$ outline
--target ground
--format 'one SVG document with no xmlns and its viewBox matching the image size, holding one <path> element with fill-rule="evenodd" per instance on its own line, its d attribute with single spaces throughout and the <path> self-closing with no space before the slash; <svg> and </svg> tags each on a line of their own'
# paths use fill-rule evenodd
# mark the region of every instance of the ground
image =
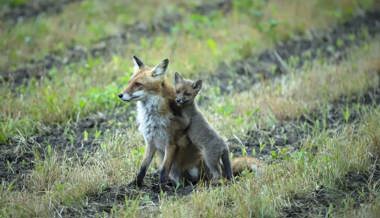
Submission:
<svg viewBox="0 0 380 218">
<path fill-rule="evenodd" d="M 183 1 L 156 1 L 40 0 L 36 1 L 6 0 L 0 4 L 0 91 L 1 95 L 0 104 L 0 217 L 156 217 L 337 217 L 376 217 L 380 212 L 380 107 L 380 5 L 372 0 L 316 1 L 249 0 Z M 155 65 L 165 58 L 170 60 L 168 78 L 173 79 L 175 70 L 188 78 L 204 80 L 205 86 L 197 100 L 203 113 L 228 143 L 232 159 L 243 156 L 255 157 L 263 163 L 258 172 L 245 171 L 231 182 L 222 181 L 221 185 L 211 185 L 201 182 L 195 185 L 169 186 L 161 191 L 155 172 L 159 163 L 153 163 L 141 189 L 130 184 L 139 168 L 144 151 L 144 143 L 135 123 L 135 104 L 122 102 L 116 97 L 126 86 L 132 72 L 132 55 L 136 55 L 149 65 Z"/>
</svg>

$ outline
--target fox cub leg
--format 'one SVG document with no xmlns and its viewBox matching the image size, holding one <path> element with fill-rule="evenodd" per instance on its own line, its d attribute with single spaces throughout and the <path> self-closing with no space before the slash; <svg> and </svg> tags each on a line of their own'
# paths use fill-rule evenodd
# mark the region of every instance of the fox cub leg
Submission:
<svg viewBox="0 0 380 218">
<path fill-rule="evenodd" d="M 205 160 L 206 165 L 210 172 L 212 177 L 212 180 L 216 180 L 220 179 L 221 176 L 220 159 L 222 162 L 224 172 L 223 173 L 228 180 L 232 179 L 232 169 L 230 160 L 229 155 L 229 151 L 228 149 L 224 149 L 221 155 L 216 155 L 214 151 L 209 153 L 206 159 Z"/>
<path fill-rule="evenodd" d="M 216 180 L 220 179 L 221 175 L 221 171 L 219 161 L 220 157 L 217 155 L 215 155 L 215 152 L 211 151 L 206 151 L 205 158 L 205 163 L 211 175 L 211 180 Z"/>
<path fill-rule="evenodd" d="M 223 164 L 224 172 L 225 175 L 228 180 L 231 180 L 232 178 L 232 171 L 231 162 L 229 156 L 229 150 L 228 148 L 224 150 L 223 151 L 221 158 Z"/>
<path fill-rule="evenodd" d="M 165 153 L 163 161 L 161 168 L 160 177 L 160 183 L 162 184 L 166 183 L 174 160 L 177 149 L 178 148 L 174 145 L 169 145 L 165 147 Z"/>
</svg>

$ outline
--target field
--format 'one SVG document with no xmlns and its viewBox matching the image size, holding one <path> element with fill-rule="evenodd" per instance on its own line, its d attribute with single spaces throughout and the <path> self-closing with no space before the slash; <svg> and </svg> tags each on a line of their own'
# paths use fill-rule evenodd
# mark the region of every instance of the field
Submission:
<svg viewBox="0 0 380 218">
<path fill-rule="evenodd" d="M 141 1 L 119 0 L 110 1 L 88 0 L 2 0 L 0 6 L 0 217 L 377 217 L 380 211 L 380 3 L 375 0 L 221 0 L 203 1 L 145 0 Z M 127 85 L 132 75 L 132 55 L 140 57 L 146 64 L 153 66 L 165 58 L 170 60 L 168 78 L 172 80 L 176 70 L 187 78 L 204 80 L 204 87 L 197 99 L 200 108 L 209 121 L 228 143 L 232 159 L 243 156 L 255 157 L 263 163 L 257 172 L 245 171 L 231 182 L 222 181 L 221 185 L 211 185 L 201 182 L 195 185 L 169 186 L 164 192 L 160 189 L 158 176 L 155 172 L 159 166 L 158 159 L 152 164 L 141 188 L 130 185 L 140 166 L 144 153 L 144 140 L 137 128 L 135 103 L 122 102 L 117 96 Z"/>
</svg>

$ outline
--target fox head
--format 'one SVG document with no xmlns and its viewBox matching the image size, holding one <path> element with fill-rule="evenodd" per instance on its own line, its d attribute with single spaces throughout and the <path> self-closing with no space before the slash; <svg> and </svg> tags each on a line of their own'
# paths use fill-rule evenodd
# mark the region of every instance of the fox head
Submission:
<svg viewBox="0 0 380 218">
<path fill-rule="evenodd" d="M 126 101 L 135 101 L 144 99 L 147 95 L 156 95 L 160 93 L 165 79 L 165 74 L 169 61 L 168 59 L 164 59 L 161 63 L 152 68 L 144 65 L 144 64 L 140 59 L 133 55 L 134 68 L 134 72 L 131 78 L 128 83 L 127 87 L 122 93 L 118 95 L 121 100 Z"/>
<path fill-rule="evenodd" d="M 195 98 L 201 89 L 202 87 L 202 80 L 193 81 L 184 79 L 177 71 L 175 74 L 175 79 L 174 81 L 175 85 L 176 99 L 175 99 L 177 104 L 181 106 L 189 105 L 193 104 Z"/>
</svg>

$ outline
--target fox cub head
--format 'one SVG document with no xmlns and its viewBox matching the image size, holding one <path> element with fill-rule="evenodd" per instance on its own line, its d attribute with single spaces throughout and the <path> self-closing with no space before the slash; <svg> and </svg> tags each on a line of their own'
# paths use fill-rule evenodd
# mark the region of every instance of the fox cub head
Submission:
<svg viewBox="0 0 380 218">
<path fill-rule="evenodd" d="M 128 83 L 127 87 L 122 93 L 117 96 L 124 101 L 135 101 L 144 99 L 147 95 L 156 95 L 160 93 L 165 79 L 165 74 L 169 61 L 168 59 L 164 59 L 161 63 L 152 68 L 144 65 L 144 64 L 140 59 L 133 55 L 134 68 L 134 72 L 131 78 Z"/>
<path fill-rule="evenodd" d="M 181 106 L 189 105 L 193 104 L 195 98 L 201 89 L 202 87 L 202 80 L 198 80 L 194 82 L 190 80 L 184 79 L 180 74 L 176 72 L 175 75 L 175 83 L 176 99 L 176 103 Z"/>
</svg>

